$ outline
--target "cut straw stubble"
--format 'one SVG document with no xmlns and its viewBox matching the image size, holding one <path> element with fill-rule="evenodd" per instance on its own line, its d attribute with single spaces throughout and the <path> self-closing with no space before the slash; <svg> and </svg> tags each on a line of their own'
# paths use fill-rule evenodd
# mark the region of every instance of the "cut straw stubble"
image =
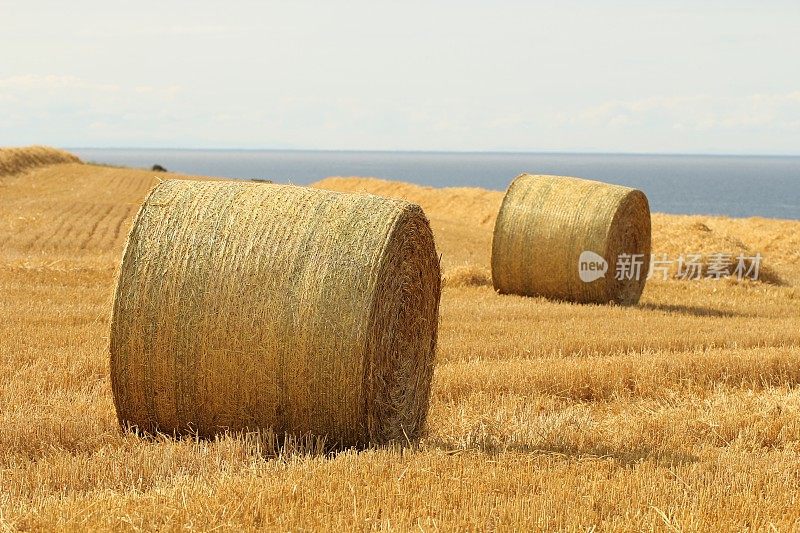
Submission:
<svg viewBox="0 0 800 533">
<path fill-rule="evenodd" d="M 0 176 L 16 174 L 24 172 L 37 167 L 62 163 L 81 163 L 79 158 L 65 151 L 44 146 L 29 146 L 20 148 L 0 148 Z"/>
</svg>

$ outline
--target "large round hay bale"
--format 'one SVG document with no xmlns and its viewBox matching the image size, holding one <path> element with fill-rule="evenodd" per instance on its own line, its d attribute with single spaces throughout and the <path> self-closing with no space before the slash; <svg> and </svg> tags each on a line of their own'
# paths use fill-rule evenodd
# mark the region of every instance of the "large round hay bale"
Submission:
<svg viewBox="0 0 800 533">
<path fill-rule="evenodd" d="M 523 174 L 514 179 L 506 194 L 495 224 L 492 252 L 492 278 L 495 289 L 502 293 L 538 296 L 584 303 L 616 303 L 628 305 L 638 302 L 645 283 L 650 260 L 651 234 L 650 212 L 646 196 L 638 190 L 579 178 Z M 607 271 L 601 272 L 603 260 Z"/>
<path fill-rule="evenodd" d="M 279 434 L 326 436 L 331 446 L 352 446 L 418 439 L 426 420 L 437 336 L 440 274 L 432 233 L 423 211 L 415 204 L 363 194 L 351 194 L 282 185 L 171 180 L 156 185 L 140 210 L 129 235 L 116 288 L 110 337 L 112 387 L 119 423 L 148 432 L 211 435 L 227 430 L 270 428 Z"/>
</svg>

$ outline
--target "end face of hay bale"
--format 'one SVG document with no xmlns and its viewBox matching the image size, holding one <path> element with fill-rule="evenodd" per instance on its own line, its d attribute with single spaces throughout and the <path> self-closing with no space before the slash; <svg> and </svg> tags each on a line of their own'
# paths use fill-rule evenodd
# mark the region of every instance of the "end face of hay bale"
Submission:
<svg viewBox="0 0 800 533">
<path fill-rule="evenodd" d="M 609 261 L 609 274 L 606 278 L 606 295 L 610 301 L 623 305 L 634 305 L 638 302 L 645 285 L 651 258 L 651 223 L 649 203 L 644 193 L 638 190 L 629 190 L 623 197 L 614 215 L 606 242 L 606 252 L 604 257 Z M 634 263 L 636 257 L 642 261 Z M 627 264 L 621 265 L 621 260 Z"/>
<path fill-rule="evenodd" d="M 19 148 L 0 148 L 0 175 L 6 175 L 17 174 L 41 166 L 63 163 L 80 163 L 80 159 L 72 154 L 65 151 L 44 146 L 31 146 Z"/>
<path fill-rule="evenodd" d="M 494 230 L 492 256 L 492 278 L 495 289 L 502 293 L 545 297 L 582 303 L 605 303 L 614 302 L 625 305 L 635 304 L 641 295 L 649 266 L 651 229 L 649 206 L 645 195 L 639 190 L 577 178 L 523 174 L 514 180 L 506 193 Z"/>
<path fill-rule="evenodd" d="M 131 230 L 120 271 L 111 324 L 111 373 L 119 422 L 150 432 L 214 434 L 226 430 L 269 428 L 279 434 L 326 436 L 331 446 L 349 446 L 419 438 L 426 420 L 437 332 L 440 285 L 439 263 L 428 222 L 419 206 L 396 200 L 280 185 L 169 180 L 158 185 L 147 198 Z"/>
</svg>

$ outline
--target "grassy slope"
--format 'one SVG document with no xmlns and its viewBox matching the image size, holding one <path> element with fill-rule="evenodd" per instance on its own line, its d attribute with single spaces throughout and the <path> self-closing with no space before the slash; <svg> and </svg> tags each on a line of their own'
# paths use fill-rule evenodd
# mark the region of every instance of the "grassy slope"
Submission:
<svg viewBox="0 0 800 533">
<path fill-rule="evenodd" d="M 657 215 L 653 219 L 655 252 L 706 251 L 721 241 L 761 252 L 784 284 L 666 281 L 650 282 L 638 308 L 583 306 L 495 294 L 487 285 L 448 286 L 443 293 L 441 336 L 428 436 L 415 450 L 374 450 L 326 458 L 295 455 L 264 461 L 257 437 L 225 438 L 218 442 L 148 442 L 118 432 L 109 385 L 106 350 L 109 306 L 115 268 L 131 218 L 154 180 L 152 172 L 70 164 L 39 167 L 20 174 L 0 176 L 0 431 L 0 526 L 58 529 L 188 527 L 200 529 L 272 526 L 277 529 L 358 528 L 486 528 L 501 524 L 545 528 L 767 528 L 771 523 L 785 530 L 800 526 L 796 495 L 800 489 L 800 222 Z M 432 221 L 446 274 L 466 265 L 488 269 L 492 227 L 502 194 L 476 189 L 436 190 L 377 180 L 335 178 L 317 186 L 405 197 L 422 204 Z"/>
</svg>

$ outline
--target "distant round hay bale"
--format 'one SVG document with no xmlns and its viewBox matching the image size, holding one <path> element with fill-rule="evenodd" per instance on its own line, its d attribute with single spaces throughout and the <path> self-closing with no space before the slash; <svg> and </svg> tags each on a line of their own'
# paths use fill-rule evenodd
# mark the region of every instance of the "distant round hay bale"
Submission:
<svg viewBox="0 0 800 533">
<path fill-rule="evenodd" d="M 492 278 L 495 289 L 502 293 L 538 296 L 584 303 L 616 303 L 628 305 L 638 302 L 646 280 L 651 251 L 651 227 L 649 206 L 646 196 L 639 190 L 577 178 L 522 174 L 513 181 L 504 198 L 494 229 L 492 253 Z M 604 260 L 607 264 L 606 273 L 598 271 L 596 280 L 584 281 L 581 277 L 580 268 L 582 263 L 587 280 L 592 278 L 590 269 L 597 268 Z M 631 266 L 639 265 L 639 275 L 624 266 L 627 261 Z M 620 258 L 621 278 L 616 276 Z"/>
<path fill-rule="evenodd" d="M 11 148 L 0 148 L 0 175 L 8 175 L 20 173 L 41 166 L 63 163 L 80 163 L 80 159 L 72 154 L 62 150 L 44 146 L 27 146 L 29 147 Z"/>
<path fill-rule="evenodd" d="M 439 262 L 428 221 L 418 205 L 364 194 L 351 194 L 281 185 L 170 180 L 158 184 L 146 199 L 132 227 L 124 253 L 114 300 L 110 337 L 111 373 L 114 398 L 120 424 L 149 432 L 209 436 L 228 430 L 270 428 L 278 434 L 325 436 L 330 446 L 341 447 L 418 439 L 427 415 L 437 333 L 440 286 Z"/>
</svg>

